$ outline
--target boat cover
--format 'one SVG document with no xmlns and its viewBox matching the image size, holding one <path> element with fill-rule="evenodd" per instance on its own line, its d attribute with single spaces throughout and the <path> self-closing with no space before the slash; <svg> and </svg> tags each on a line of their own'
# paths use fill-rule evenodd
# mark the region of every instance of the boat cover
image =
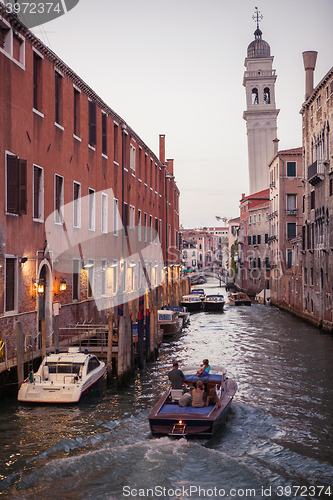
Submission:
<svg viewBox="0 0 333 500">
<path fill-rule="evenodd" d="M 159 414 L 163 413 L 167 414 L 172 413 L 186 413 L 197 414 L 208 415 L 212 410 L 214 406 L 210 406 L 206 407 L 206 406 L 198 408 L 190 406 L 182 407 L 178 405 L 172 404 L 164 404 L 160 411 L 159 410 Z"/>
<path fill-rule="evenodd" d="M 208 374 L 208 376 L 199 377 L 195 374 L 193 375 L 189 375 L 185 374 L 185 381 L 188 382 L 196 382 L 200 380 L 204 382 L 208 381 L 209 380 L 216 382 L 221 382 L 222 374 Z"/>
</svg>

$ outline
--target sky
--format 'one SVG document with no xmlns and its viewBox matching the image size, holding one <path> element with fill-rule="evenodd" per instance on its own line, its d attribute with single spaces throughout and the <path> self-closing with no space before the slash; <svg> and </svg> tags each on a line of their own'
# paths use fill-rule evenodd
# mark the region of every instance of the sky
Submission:
<svg viewBox="0 0 333 500">
<path fill-rule="evenodd" d="M 89 85 L 110 107 L 128 123 L 155 154 L 159 156 L 159 134 L 166 134 L 166 158 L 173 158 L 176 181 L 180 191 L 180 223 L 185 229 L 220 225 L 215 216 L 231 218 L 239 216 L 239 203 L 242 193 L 249 194 L 247 138 L 243 112 L 246 108 L 245 89 L 242 85 L 248 45 L 253 41 L 256 24 L 253 18 L 257 6 L 263 18 L 260 24 L 264 40 L 269 43 L 277 75 L 276 90 L 276 105 L 280 112 L 278 116 L 279 150 L 302 146 L 301 107 L 304 101 L 305 79 L 302 52 L 312 50 L 318 51 L 314 82 L 316 86 L 333 65 L 333 0 L 262 0 L 258 3 L 248 0 L 122 0 L 80 0 L 77 6 L 57 19 L 31 30 Z"/>
</svg>

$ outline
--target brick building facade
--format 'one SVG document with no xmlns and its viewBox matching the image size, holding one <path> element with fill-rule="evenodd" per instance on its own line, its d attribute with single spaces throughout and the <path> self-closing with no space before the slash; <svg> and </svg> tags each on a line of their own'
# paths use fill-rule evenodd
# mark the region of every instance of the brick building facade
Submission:
<svg viewBox="0 0 333 500">
<path fill-rule="evenodd" d="M 179 279 L 179 190 L 174 179 L 173 160 L 165 160 L 165 137 L 161 134 L 159 156 L 155 155 L 134 130 L 77 75 L 16 18 L 0 6 L 0 298 L 0 312 L 1 338 L 7 341 L 9 352 L 15 348 L 13 334 L 15 323 L 21 321 L 24 331 L 37 340 L 41 319 L 45 318 L 48 339 L 52 334 L 52 323 L 55 302 L 59 313 L 59 325 L 91 320 L 95 304 L 103 311 L 119 291 L 133 297 L 138 289 L 170 284 L 174 278 Z"/>
</svg>

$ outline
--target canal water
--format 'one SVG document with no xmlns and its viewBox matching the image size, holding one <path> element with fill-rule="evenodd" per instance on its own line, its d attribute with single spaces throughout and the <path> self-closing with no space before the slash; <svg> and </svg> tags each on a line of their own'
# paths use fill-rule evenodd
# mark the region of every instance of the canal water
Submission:
<svg viewBox="0 0 333 500">
<path fill-rule="evenodd" d="M 179 337 L 161 345 L 158 360 L 148 365 L 144 371 L 137 371 L 130 386 L 119 391 L 104 380 L 87 400 L 77 406 L 29 406 L 20 404 L 14 399 L 1 402 L 0 423 L 0 497 L 8 499 L 96 500 L 134 498 L 191 499 L 208 498 L 333 498 L 333 336 L 320 331 L 275 308 L 254 304 L 250 307 L 226 307 L 224 313 L 197 313 L 191 315 L 191 323 Z M 227 368 L 229 377 L 236 379 L 238 387 L 226 425 L 211 440 L 159 438 L 152 438 L 147 418 L 150 411 L 168 385 L 167 374 L 175 358 L 182 364 L 200 363 L 205 357 L 213 364 L 224 364 Z M 226 292 L 212 283 L 205 286 L 207 292 Z"/>
</svg>

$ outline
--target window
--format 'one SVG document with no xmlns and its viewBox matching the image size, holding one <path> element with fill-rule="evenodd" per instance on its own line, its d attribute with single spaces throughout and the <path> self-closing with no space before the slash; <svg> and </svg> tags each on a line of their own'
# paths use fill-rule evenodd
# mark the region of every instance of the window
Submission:
<svg viewBox="0 0 333 500">
<path fill-rule="evenodd" d="M 286 197 L 287 207 L 287 211 L 289 211 L 294 212 L 296 209 L 296 194 L 287 194 Z"/>
<path fill-rule="evenodd" d="M 55 174 L 55 187 L 54 206 L 55 222 L 58 223 L 62 224 L 63 222 L 63 212 L 64 200 L 63 177 L 59 175 Z"/>
<path fill-rule="evenodd" d="M 252 217 L 250 214 L 249 219 L 249 224 L 253 223 L 252 222 Z"/>
<path fill-rule="evenodd" d="M 80 261 L 77 259 L 73 259 L 73 278 L 72 276 L 73 281 L 72 290 L 73 300 L 78 300 L 79 298 L 79 277 Z"/>
<path fill-rule="evenodd" d="M 55 71 L 55 121 L 57 124 L 61 124 L 62 120 L 62 75 L 57 71 Z"/>
<path fill-rule="evenodd" d="M 35 52 L 33 52 L 33 109 L 41 111 L 42 107 L 42 75 L 41 70 L 42 60 L 40 56 Z"/>
<path fill-rule="evenodd" d="M 135 228 L 135 207 L 131 205 L 130 206 L 129 223 L 130 229 L 134 230 Z"/>
<path fill-rule="evenodd" d="M 136 151 L 135 147 L 131 144 L 130 145 L 130 168 L 134 171 L 135 171 L 136 163 Z"/>
<path fill-rule="evenodd" d="M 89 298 L 93 297 L 94 279 L 94 262 L 93 260 L 89 260 L 88 263 L 88 298 Z"/>
<path fill-rule="evenodd" d="M 251 236 L 248 236 L 248 245 L 251 245 Z"/>
<path fill-rule="evenodd" d="M 261 220 L 261 215 L 259 212 L 258 217 L 258 224 Z"/>
<path fill-rule="evenodd" d="M 252 91 L 252 105 L 258 105 L 259 103 L 258 94 L 258 90 L 257 88 L 253 88 Z"/>
<path fill-rule="evenodd" d="M 311 210 L 314 210 L 315 208 L 315 190 L 312 190 L 311 193 L 310 204 Z"/>
<path fill-rule="evenodd" d="M 287 269 L 291 269 L 292 265 L 292 249 L 287 249 L 286 252 L 286 267 Z"/>
<path fill-rule="evenodd" d="M 7 257 L 6 256 L 5 263 L 5 311 L 8 312 L 16 310 L 17 308 L 16 304 L 17 304 L 16 296 L 17 290 L 17 258 Z"/>
<path fill-rule="evenodd" d="M 332 196 L 333 194 L 333 181 L 332 176 L 329 180 L 329 195 Z"/>
<path fill-rule="evenodd" d="M 95 192 L 93 189 L 89 188 L 88 193 L 88 226 L 89 230 L 95 230 Z"/>
<path fill-rule="evenodd" d="M 153 219 L 151 215 L 149 217 L 150 236 L 150 243 L 152 243 L 153 239 Z"/>
<path fill-rule="evenodd" d="M 316 100 L 317 111 L 320 107 L 321 109 L 321 95 L 319 95 Z"/>
<path fill-rule="evenodd" d="M 138 241 L 141 241 L 141 210 L 138 210 Z"/>
<path fill-rule="evenodd" d="M 27 161 L 20 159 L 17 156 L 6 154 L 7 172 L 7 205 L 6 209 L 7 213 L 21 215 L 27 213 Z"/>
<path fill-rule="evenodd" d="M 74 86 L 74 104 L 73 108 L 74 114 L 74 125 L 73 132 L 75 136 L 79 137 L 80 135 L 80 92 Z"/>
<path fill-rule="evenodd" d="M 305 195 L 303 195 L 302 200 L 302 211 L 304 214 L 305 210 Z"/>
<path fill-rule="evenodd" d="M 264 104 L 270 104 L 270 89 L 267 87 L 265 87 L 263 93 L 263 98 Z"/>
<path fill-rule="evenodd" d="M 260 245 L 261 243 L 261 235 L 259 235 L 261 234 L 257 235 L 257 244 Z"/>
<path fill-rule="evenodd" d="M 102 205 L 102 211 L 101 218 L 102 216 L 101 223 L 101 229 L 102 233 L 107 233 L 108 231 L 108 196 L 106 193 L 102 193 L 102 199 L 101 197 Z"/>
<path fill-rule="evenodd" d="M 43 169 L 35 165 L 34 164 L 33 171 L 33 187 L 34 191 L 33 196 L 33 218 L 36 220 L 43 221 Z"/>
<path fill-rule="evenodd" d="M 288 162 L 287 160 L 287 177 L 296 177 L 296 162 Z"/>
<path fill-rule="evenodd" d="M 100 272 L 101 280 L 101 295 L 106 295 L 106 264 L 107 264 L 106 260 L 102 260 L 101 263 L 101 274 Z"/>
<path fill-rule="evenodd" d="M 74 181 L 73 188 L 73 226 L 78 228 L 81 227 L 81 185 L 78 183 Z"/>
<path fill-rule="evenodd" d="M 253 235 L 252 239 L 253 243 L 253 245 L 256 245 L 256 235 Z"/>
<path fill-rule="evenodd" d="M 102 113 L 102 153 L 105 155 L 107 155 L 107 115 L 106 113 Z"/>
<path fill-rule="evenodd" d="M 97 109 L 96 102 L 94 101 L 88 101 L 89 109 L 89 143 L 91 146 L 95 146 L 97 142 L 96 125 L 97 127 Z"/>
<path fill-rule="evenodd" d="M 255 225 L 256 221 L 256 214 L 254 214 L 253 217 L 253 222 Z"/>
<path fill-rule="evenodd" d="M 118 199 L 114 199 L 114 203 L 113 220 L 113 234 L 116 235 L 117 235 L 118 227 Z"/>
<path fill-rule="evenodd" d="M 296 223 L 293 223 L 287 222 L 287 239 L 292 239 L 296 237 Z"/>
<path fill-rule="evenodd" d="M 114 125 L 114 162 L 118 163 L 118 130 L 119 128 L 117 124 L 115 122 Z"/>
<path fill-rule="evenodd" d="M 147 213 L 144 213 L 144 242 L 147 242 Z"/>
<path fill-rule="evenodd" d="M 155 244 L 157 244 L 158 238 L 158 233 L 159 223 L 157 218 L 155 218 L 155 234 L 153 236 L 155 240 Z"/>
<path fill-rule="evenodd" d="M 257 265 L 258 269 L 261 269 L 261 259 L 259 256 L 257 260 Z"/>
</svg>

